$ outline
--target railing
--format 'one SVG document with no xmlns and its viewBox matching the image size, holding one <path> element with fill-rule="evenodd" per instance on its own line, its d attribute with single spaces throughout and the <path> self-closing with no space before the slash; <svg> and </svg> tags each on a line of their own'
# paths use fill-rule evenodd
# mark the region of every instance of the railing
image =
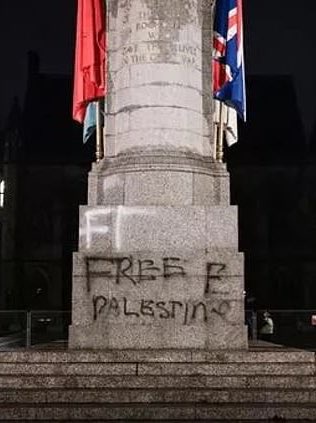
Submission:
<svg viewBox="0 0 316 423">
<path fill-rule="evenodd" d="M 68 327 L 71 322 L 71 311 L 23 310 L 12 310 L 6 311 L 0 310 L 0 350 L 4 350 L 20 348 L 29 348 L 52 344 L 59 341 L 65 343 L 68 339 Z M 249 339 L 253 340 L 254 342 L 264 340 L 270 343 L 291 347 L 307 349 L 316 351 L 316 310 L 246 310 L 245 319 L 248 329 Z"/>
<path fill-rule="evenodd" d="M 66 341 L 68 338 L 68 327 L 71 321 L 71 311 L 23 310 L 14 310 L 4 311 L 0 310 L 0 350 L 9 349 L 13 349 L 21 347 L 29 348 L 36 345 L 50 343 L 58 341 Z"/>
</svg>

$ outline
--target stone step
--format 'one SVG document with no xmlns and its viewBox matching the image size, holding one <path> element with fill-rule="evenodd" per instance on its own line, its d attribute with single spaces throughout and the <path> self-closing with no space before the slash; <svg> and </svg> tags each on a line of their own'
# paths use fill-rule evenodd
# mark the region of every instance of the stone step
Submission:
<svg viewBox="0 0 316 423">
<path fill-rule="evenodd" d="M 314 363 L 288 363 L 284 362 L 278 363 L 176 363 L 160 363 L 155 363 L 31 363 L 0 363 L 0 377 L 7 375 L 65 375 L 86 376 L 102 375 L 106 376 L 117 375 L 122 375 L 131 376 L 135 375 L 144 376 L 175 376 L 213 375 L 217 376 L 254 375 L 308 375 L 310 376 L 315 374 L 315 367 Z"/>
<path fill-rule="evenodd" d="M 185 375 L 190 376 L 197 375 L 214 375 L 218 376 L 253 375 L 314 375 L 315 373 L 315 367 L 314 363 L 288 363 L 282 362 L 284 363 L 191 363 L 151 363 L 139 364 L 137 367 L 137 375 Z"/>
<path fill-rule="evenodd" d="M 136 389 L 173 388 L 178 389 L 189 388 L 193 389 L 200 388 L 240 388 L 251 389 L 255 388 L 266 389 L 282 388 L 293 389 L 316 389 L 316 376 L 297 375 L 291 376 L 275 376 L 259 375 L 255 376 L 251 375 L 245 376 L 183 376 L 128 376 L 124 375 L 116 376 L 62 376 L 58 375 L 44 376 L 9 375 L 3 376 L 0 375 L 0 388 L 31 389 L 47 389 L 45 390 L 60 388 L 103 389 L 107 388 L 112 389 Z"/>
<path fill-rule="evenodd" d="M 175 404 L 171 405 L 159 404 L 150 405 L 146 404 L 140 404 L 128 405 L 119 403 L 109 405 L 53 404 L 49 406 L 41 405 L 33 405 L 22 404 L 18 406 L 6 404 L 0 405 L 0 421 L 26 421 L 30 420 L 69 421 L 89 421 L 93 420 L 102 421 L 138 421 L 142 422 L 147 421 L 170 421 L 179 420 L 183 422 L 188 421 L 203 421 L 224 420 L 235 421 L 239 419 L 253 422 L 257 420 L 266 420 L 278 417 L 279 419 L 308 420 L 315 421 L 316 413 L 316 405 L 309 405 L 285 404 L 271 405 L 267 406 L 263 404 L 233 404 L 228 405 L 214 404 L 199 405 Z"/>
<path fill-rule="evenodd" d="M 316 378 L 314 353 L 300 351 L 280 352 L 211 352 L 187 351 L 110 351 L 105 352 L 79 351 L 25 351 L 0 353 L 0 421 L 91 421 L 141 421 L 173 421 L 186 422 L 231 420 L 252 422 L 269 420 L 276 416 L 294 420 L 316 420 Z"/>
<path fill-rule="evenodd" d="M 0 363 L 61 363 L 65 362 L 70 363 L 138 363 L 156 362 L 187 363 L 191 362 L 224 363 L 298 363 L 315 363 L 315 353 L 312 352 L 296 350 L 292 351 L 235 351 L 228 352 L 224 351 L 210 351 L 210 352 L 195 350 L 158 350 L 144 351 L 126 350 L 104 351 L 84 351 L 80 350 L 56 351 L 20 350 L 18 351 L 10 351 L 0 352 Z"/>
<path fill-rule="evenodd" d="M 203 388 L 169 389 L 163 388 L 157 389 L 153 388 L 145 389 L 94 389 L 72 389 L 66 388 L 42 390 L 44 389 L 18 389 L 10 388 L 8 389 L 0 389 L 0 404 L 17 404 L 21 403 L 30 404 L 48 404 L 61 403 L 65 404 L 72 403 L 82 404 L 125 403 L 163 403 L 167 404 L 172 403 L 224 403 L 228 404 L 233 403 L 262 403 L 266 405 L 279 403 L 316 404 L 316 391 L 313 389 L 268 389 L 263 391 L 262 389 L 212 389 Z"/>
</svg>

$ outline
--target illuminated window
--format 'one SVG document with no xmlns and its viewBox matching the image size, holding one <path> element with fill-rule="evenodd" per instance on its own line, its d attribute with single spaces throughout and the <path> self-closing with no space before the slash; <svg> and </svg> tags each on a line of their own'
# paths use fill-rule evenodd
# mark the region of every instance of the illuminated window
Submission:
<svg viewBox="0 0 316 423">
<path fill-rule="evenodd" d="M 4 202 L 5 186 L 5 181 L 3 180 L 1 180 L 0 185 L 0 207 L 3 207 L 4 206 Z"/>
</svg>

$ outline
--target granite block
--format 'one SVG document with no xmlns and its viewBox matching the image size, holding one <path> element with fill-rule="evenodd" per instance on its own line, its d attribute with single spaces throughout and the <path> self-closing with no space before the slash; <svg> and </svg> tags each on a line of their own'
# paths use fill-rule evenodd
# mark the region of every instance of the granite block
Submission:
<svg viewBox="0 0 316 423">
<path fill-rule="evenodd" d="M 229 390 L 227 402 L 236 403 L 262 403 L 266 405 L 270 404 L 281 403 L 283 404 L 286 403 L 298 404 L 299 407 L 301 403 L 311 403 L 316 396 L 312 390 L 304 390 L 300 391 L 296 390 L 291 391 L 282 389 L 278 390 L 277 389 L 269 390 L 238 390 Z"/>
<path fill-rule="evenodd" d="M 98 363 L 100 364 L 109 362 L 113 363 L 142 362 L 191 362 L 194 352 L 190 350 L 152 350 L 148 351 L 140 350 L 114 350 L 108 351 L 76 350 L 58 351 L 54 350 L 50 351 L 25 350 L 21 351 L 0 352 L 0 363 L 79 363 Z"/>
<path fill-rule="evenodd" d="M 153 325 L 140 325 L 135 317 L 130 319 L 130 324 L 118 323 L 113 323 L 106 325 L 102 321 L 102 328 L 97 324 L 77 327 L 73 325 L 69 328 L 71 345 L 75 348 L 117 349 L 128 349 L 132 348 L 139 349 L 179 348 L 180 345 L 184 348 L 201 348 L 205 347 L 205 329 L 199 325 L 191 326 L 184 329 L 180 326 L 168 322 L 166 325 L 162 326 L 153 327 Z"/>
<path fill-rule="evenodd" d="M 79 323 L 85 325 L 90 323 L 91 319 L 90 305 L 91 301 L 86 295 L 87 289 L 87 277 L 77 276 L 73 276 L 73 283 L 72 306 L 72 323 Z"/>
<path fill-rule="evenodd" d="M 96 276 L 90 277 L 90 295 L 95 296 L 102 295 L 108 298 L 115 297 L 118 301 L 125 297 L 132 307 L 132 301 L 136 307 L 143 299 L 150 301 L 153 308 L 152 312 L 158 313 L 158 311 L 162 311 L 153 304 L 162 301 L 167 305 L 170 300 L 181 301 L 183 305 L 187 302 L 190 307 L 190 312 L 194 302 L 203 301 L 204 297 L 205 283 L 205 277 L 175 277 L 165 278 L 162 276 L 145 276 L 144 272 L 142 276 L 135 274 L 129 274 L 128 278 L 121 279 L 119 285 L 116 281 L 116 276 L 105 277 L 99 272 Z M 87 295 L 86 283 L 83 287 L 84 292 L 83 295 Z M 111 266 L 107 266 L 107 270 L 110 271 Z M 216 300 L 218 296 L 212 296 Z"/>
<path fill-rule="evenodd" d="M 117 154 L 116 147 L 116 140 L 117 136 L 112 134 L 112 135 L 108 133 L 107 129 L 105 127 L 105 141 L 104 146 L 105 150 L 104 153 L 106 157 L 113 157 Z"/>
<path fill-rule="evenodd" d="M 74 405 L 64 405 L 56 404 L 51 406 L 35 405 L 15 407 L 6 405 L 1 408 L 1 412 L 3 419 L 12 420 L 12 419 L 25 421 L 29 420 L 70 421 L 75 420 L 87 422 L 91 420 L 95 421 L 99 419 L 102 421 L 114 421 L 119 420 L 123 421 L 136 420 L 140 419 L 142 422 L 146 419 L 151 420 L 171 419 L 175 420 L 180 419 L 189 420 L 194 418 L 194 407 L 180 406 L 161 406 L 157 405 L 152 407 L 135 405 L 113 405 L 111 408 L 106 405 L 90 405 L 89 407 Z"/>
<path fill-rule="evenodd" d="M 97 173 L 92 171 L 90 171 L 88 175 L 88 204 L 91 205 L 96 205 L 98 202 L 98 180 L 99 178 Z"/>
<path fill-rule="evenodd" d="M 273 376 L 261 376 L 253 375 L 248 377 L 247 382 L 247 386 L 249 389 L 258 388 L 264 389 L 269 388 L 289 389 L 293 388 L 298 389 L 310 389 L 308 388 L 316 389 L 316 380 L 315 376 L 311 376 L 305 375 L 301 377 L 297 375 L 295 376 L 281 376 L 277 377 Z"/>
<path fill-rule="evenodd" d="M 131 71 L 128 67 L 124 67 L 122 68 L 116 72 L 115 71 L 111 72 L 112 80 L 111 89 L 112 87 L 112 92 L 114 95 L 115 90 L 121 89 L 122 88 L 126 88 L 130 87 L 131 83 Z M 115 42 L 115 39 L 112 41 Z"/>
<path fill-rule="evenodd" d="M 200 173 L 195 173 L 193 182 L 194 186 L 194 192 L 193 205 L 219 205 L 228 207 L 230 203 L 229 186 L 229 175 L 221 176 L 217 176 L 211 179 L 208 175 L 198 174 Z"/>
<path fill-rule="evenodd" d="M 192 205 L 193 188 L 192 183 L 192 174 L 183 172 L 184 173 L 163 171 L 156 171 L 154 172 L 138 172 L 133 174 L 129 174 L 126 178 L 124 204 L 128 206 L 133 205 L 162 205 L 171 206 Z"/>
<path fill-rule="evenodd" d="M 176 107 L 179 108 L 187 108 L 193 112 L 202 113 L 202 97 L 201 92 L 188 88 L 174 85 L 160 86 L 149 85 L 144 87 L 142 86 L 133 88 L 133 87 L 119 90 L 116 94 L 115 99 L 115 104 L 112 104 L 111 113 L 118 113 L 122 111 L 129 110 L 131 106 L 139 108 L 155 107 L 162 108 L 170 108 L 171 110 Z"/>
<path fill-rule="evenodd" d="M 86 233 L 86 249 L 96 251 L 104 250 L 112 245 L 112 251 L 119 252 L 123 247 L 125 251 L 167 251 L 172 248 L 176 250 L 191 251 L 207 248 L 237 248 L 238 244 L 237 233 L 237 209 L 233 207 L 227 208 L 218 206 L 206 209 L 198 206 L 185 208 L 175 207 L 166 207 L 141 206 L 137 207 L 120 207 L 115 210 L 106 208 L 102 209 L 105 216 L 113 210 L 112 217 L 108 216 L 106 219 L 101 214 L 100 220 L 110 220 L 112 232 L 98 232 L 93 228 L 94 232 L 89 236 L 82 226 L 82 234 Z M 102 225 L 96 216 L 94 221 L 97 228 Z M 95 214 L 98 215 L 98 209 L 95 209 Z M 96 240 L 90 239 L 96 235 Z M 112 243 L 109 239 L 112 234 Z M 90 211 L 94 214 L 94 209 Z"/>
<path fill-rule="evenodd" d="M 233 206 L 227 207 L 214 206 L 209 209 L 206 208 L 206 232 L 208 236 L 207 239 L 207 248 L 217 248 L 215 247 L 224 248 L 235 248 L 238 252 L 238 223 L 237 214 L 238 212 L 237 207 Z"/>
<path fill-rule="evenodd" d="M 131 115 L 130 111 L 122 111 L 116 115 L 115 116 L 115 134 L 125 133 L 132 129 L 132 122 Z"/>
<path fill-rule="evenodd" d="M 218 357 L 225 357 L 225 360 L 230 360 L 236 356 L 237 361 L 241 359 L 240 354 L 236 352 L 231 355 L 224 353 L 221 356 L 216 353 L 208 353 L 204 351 L 195 352 L 191 350 L 153 350 L 149 351 L 133 350 L 89 351 L 74 350 L 58 351 L 54 350 L 50 351 L 36 350 L 21 350 L 17 351 L 0 351 L 0 362 L 3 363 L 58 363 L 88 363 L 127 362 L 167 362 L 183 362 L 202 361 L 219 359 Z M 303 355 L 302 359 L 304 358 L 306 362 L 311 359 L 309 355 Z M 292 356 L 285 355 L 285 359 L 290 360 Z M 199 360 L 199 354 L 206 354 L 201 356 L 201 360 Z M 251 352 L 250 358 L 256 353 Z M 248 353 L 244 357 L 249 358 Z M 256 360 L 257 355 L 253 357 Z"/>
<path fill-rule="evenodd" d="M 258 363 L 229 363 L 207 363 L 209 364 L 201 363 L 165 363 L 161 364 L 157 363 L 138 364 L 138 373 L 140 376 L 147 375 L 175 375 L 179 376 L 204 375 L 222 376 L 251 375 L 272 375 L 276 376 L 281 375 L 288 375 L 312 376 L 314 371 L 314 364 L 305 364 L 297 363 L 294 365 L 271 363 L 269 365 Z"/>
<path fill-rule="evenodd" d="M 123 134 L 129 131 L 130 129 L 130 112 L 125 110 L 123 110 L 118 113 L 114 115 L 112 114 L 108 114 L 106 118 L 107 125 L 106 126 L 106 130 L 107 138 L 110 136 L 115 136 L 119 134 Z"/>
<path fill-rule="evenodd" d="M 214 421 L 225 420 L 235 421 L 244 420 L 254 421 L 263 420 L 273 420 L 276 416 L 280 419 L 291 419 L 296 421 L 306 419 L 304 421 L 313 420 L 316 414 L 316 408 L 308 405 L 299 407 L 277 405 L 273 406 L 241 406 L 235 405 L 227 406 L 215 405 L 168 406 L 155 406 L 151 407 L 141 406 L 118 406 L 108 407 L 99 405 L 88 407 L 83 406 L 79 407 L 57 405 L 53 406 L 21 406 L 18 408 L 11 407 L 7 405 L 2 407 L 2 415 L 5 420 L 40 420 L 59 421 L 63 420 L 68 421 L 72 420 L 87 421 L 92 419 L 95 421 L 114 421 L 118 420 L 129 421 L 141 421 L 145 422 L 154 421 L 185 421 L 210 420 Z"/>
<path fill-rule="evenodd" d="M 156 207 L 150 206 L 144 207 L 141 206 L 137 207 L 121 207 L 119 211 L 113 218 L 113 225 L 115 228 L 115 238 L 113 251 L 120 252 L 124 247 L 124 251 L 162 251 L 183 250 L 183 252 L 199 249 L 205 244 L 205 213 L 203 208 L 193 207 L 182 208 L 180 207 Z"/>
<path fill-rule="evenodd" d="M 232 376 L 227 376 L 205 375 L 201 374 L 195 375 L 177 375 L 173 374 L 169 375 L 127 375 L 109 375 L 99 376 L 91 375 L 87 376 L 79 375 L 37 375 L 33 376 L 25 375 L 20 376 L 8 375 L 0 378 L 0 389 L 13 388 L 17 390 L 29 390 L 45 388 L 48 392 L 52 389 L 133 389 L 177 389 L 180 387 L 187 389 L 232 389 L 236 390 L 243 389 L 247 392 L 259 391 L 264 393 L 270 390 L 279 390 L 285 392 L 291 389 L 298 391 L 296 392 L 309 390 L 311 393 L 315 388 L 315 377 L 305 375 L 301 377 L 296 375 L 288 376 L 275 375 L 271 376 L 244 375 Z M 257 384 L 248 384 L 253 378 Z"/>
<path fill-rule="evenodd" d="M 124 204 L 125 190 L 125 183 L 126 175 L 121 173 L 119 174 L 109 175 L 105 178 L 100 179 L 99 195 L 98 196 L 98 204 L 116 205 L 120 205 Z"/>
<path fill-rule="evenodd" d="M 27 404 L 32 403 L 42 404 L 49 403 L 57 403 L 61 404 L 74 403 L 87 404 L 92 403 L 97 404 L 108 403 L 106 404 L 121 403 L 127 404 L 138 403 L 145 403 L 149 405 L 153 403 L 164 403 L 168 406 L 168 403 L 203 402 L 227 402 L 228 396 L 228 392 L 223 390 L 217 391 L 201 391 L 187 389 L 183 390 L 179 390 L 175 389 L 171 390 L 151 389 L 123 389 L 110 390 L 90 389 L 89 390 L 81 389 L 72 390 L 72 389 L 44 391 L 40 390 L 30 390 L 28 392 L 24 390 L 12 391 L 0 391 L 0 403 L 23 403 Z M 308 394 L 301 397 L 301 402 L 308 398 Z M 253 399 L 253 395 L 248 396 Z"/>
<path fill-rule="evenodd" d="M 225 344 L 229 343 L 229 348 L 243 348 L 246 344 L 246 329 L 243 324 L 244 316 L 244 306 L 242 272 L 242 255 L 233 254 L 231 250 L 224 250 L 223 258 L 228 257 L 227 265 L 221 258 L 220 249 L 211 250 L 206 254 L 204 250 L 191 257 L 191 253 L 187 257 L 182 244 L 178 257 L 175 250 L 170 256 L 157 252 L 153 255 L 153 248 L 141 252 L 111 254 L 107 256 L 90 254 L 86 257 L 87 277 L 77 277 L 73 284 L 82 284 L 80 288 L 74 287 L 73 300 L 74 308 L 73 325 L 70 329 L 70 343 L 72 347 L 92 348 L 93 342 L 96 348 L 115 348 L 119 349 L 130 348 L 192 348 L 223 349 Z M 81 311 L 85 309 L 85 319 L 80 321 Z"/>
<path fill-rule="evenodd" d="M 76 257 L 80 256 L 78 272 L 75 273 L 76 276 L 86 276 L 88 267 L 93 278 L 103 274 L 113 280 L 116 278 L 118 260 L 126 261 L 128 268 L 122 273 L 120 272 L 123 281 L 130 280 L 128 275 L 132 276 L 143 275 L 140 281 L 136 282 L 155 280 L 160 277 L 171 277 L 173 279 L 180 275 L 183 279 L 188 278 L 201 277 L 213 279 L 213 283 L 220 281 L 224 281 L 236 278 L 236 284 L 240 283 L 239 278 L 243 276 L 243 255 L 239 253 L 234 253 L 229 249 L 211 249 L 206 252 L 205 250 L 195 250 L 193 255 L 189 250 L 189 254 L 182 249 L 176 249 L 162 252 L 153 250 L 127 251 L 100 253 L 76 253 Z"/>
<path fill-rule="evenodd" d="M 214 178 L 214 188 L 215 198 L 219 200 L 217 201 L 221 204 L 229 204 L 231 203 L 230 192 L 230 180 L 228 175 L 220 175 L 222 176 L 218 178 Z"/>
<path fill-rule="evenodd" d="M 170 150 L 178 150 L 179 152 L 188 151 L 197 154 L 203 154 L 205 141 L 203 136 L 183 130 L 169 129 L 162 128 L 158 129 L 150 129 L 129 131 L 128 133 L 118 134 L 115 138 L 115 148 L 108 151 L 116 155 L 123 153 L 137 151 L 141 150 L 141 151 Z"/>
<path fill-rule="evenodd" d="M 90 206 L 99 205 L 121 205 L 125 204 L 132 205 L 141 205 L 140 201 L 143 201 L 142 205 L 159 205 L 163 204 L 170 205 L 186 205 L 207 206 L 220 205 L 228 208 L 229 192 L 223 192 L 223 189 L 229 191 L 229 178 L 227 173 L 219 174 L 214 170 L 214 172 L 210 169 L 196 169 L 192 163 L 185 165 L 181 163 L 175 157 L 173 166 L 163 160 L 156 163 L 156 166 L 145 163 L 135 163 L 132 168 L 130 163 L 116 173 L 110 172 L 108 168 L 106 173 L 90 172 L 94 177 L 90 176 L 89 189 L 93 194 L 90 199 L 91 203 Z M 146 197 L 139 199 L 140 191 L 148 192 Z M 135 201 L 133 203 L 133 195 L 136 190 Z M 178 201 L 174 201 L 174 197 L 178 197 Z M 165 186 L 161 187 L 164 181 Z M 150 201 L 146 201 L 148 196 Z M 159 200 L 163 197 L 163 201 Z"/>
<path fill-rule="evenodd" d="M 0 363 L 0 368 L 1 374 L 12 375 L 39 375 L 68 376 L 72 375 L 77 376 L 102 376 L 125 375 L 136 375 L 136 364 L 130 363 L 104 363 L 101 365 L 98 363 L 80 363 L 80 366 L 76 363 L 33 363 L 30 365 L 27 363 Z"/>
<path fill-rule="evenodd" d="M 206 420 L 207 419 L 215 419 L 220 420 L 224 419 L 229 420 L 234 420 L 238 419 L 251 421 L 264 420 L 273 421 L 277 415 L 281 422 L 282 420 L 291 419 L 296 421 L 304 419 L 309 420 L 315 418 L 316 412 L 316 408 L 308 405 L 298 407 L 295 405 L 286 407 L 282 406 L 253 405 L 227 406 L 201 406 L 196 407 L 196 419 Z"/>
<path fill-rule="evenodd" d="M 201 155 L 208 158 L 213 157 L 214 157 L 213 148 L 213 143 L 210 142 L 210 137 L 212 140 L 213 134 L 213 129 L 211 126 L 210 131 L 209 129 L 211 135 L 210 136 L 208 135 L 203 136 L 202 142 L 203 142 L 202 148 Z M 204 134 L 208 132 L 207 131 L 205 132 L 204 130 Z"/>
<path fill-rule="evenodd" d="M 82 389 L 61 389 L 57 390 L 53 389 L 47 391 L 30 389 L 26 390 L 21 389 L 0 391 L 0 404 L 5 403 L 22 403 L 26 404 L 31 403 L 43 404 L 48 403 L 76 403 L 84 404 L 95 403 L 93 404 L 104 403 L 110 404 L 117 403 L 146 403 L 149 405 L 152 403 L 171 403 L 175 404 L 180 403 L 194 403 L 198 404 L 203 403 L 220 403 L 224 404 L 239 403 L 261 403 L 266 405 L 280 403 L 295 403 L 299 406 L 302 404 L 312 404 L 315 400 L 316 394 L 311 390 L 298 391 L 278 390 L 269 390 L 265 391 L 240 389 L 218 389 L 192 388 L 187 386 L 180 389 L 171 389 L 167 388 L 161 389 L 148 389 L 144 388 L 132 389 L 127 389 L 123 387 L 120 389 L 102 389 L 98 388 Z"/>
<path fill-rule="evenodd" d="M 81 206 L 79 214 L 79 249 L 102 249 L 103 252 L 111 248 L 113 227 L 112 220 L 113 207 L 99 207 L 101 206 L 89 207 Z"/>
<path fill-rule="evenodd" d="M 146 70 L 146 66 L 154 64 L 168 64 L 178 68 L 178 82 L 179 80 L 179 74 L 185 74 L 186 68 L 190 67 L 200 71 L 202 70 L 202 50 L 195 41 L 179 40 L 179 42 L 171 44 L 168 41 L 163 43 L 156 40 L 154 41 L 144 41 L 139 38 L 140 30 L 138 34 L 133 36 L 129 38 L 128 42 L 134 44 L 124 45 L 120 45 L 120 42 L 116 36 L 117 50 L 111 50 L 112 63 L 110 68 L 110 72 L 115 72 L 121 69 L 137 65 L 141 65 L 145 74 Z M 173 49 L 173 54 L 163 52 L 164 47 L 171 48 Z M 179 51 L 186 48 L 187 52 Z M 136 40 L 132 42 L 132 37 Z M 133 81 L 131 78 L 131 83 L 133 86 Z"/>
<path fill-rule="evenodd" d="M 285 351 L 280 352 L 270 351 L 266 352 L 260 351 L 253 351 L 241 352 L 237 351 L 233 352 L 228 351 L 224 352 L 200 351 L 192 351 L 192 361 L 203 362 L 215 362 L 238 363 L 285 363 L 289 364 L 298 362 L 303 363 L 314 363 L 315 361 L 313 352 L 301 351 L 291 351 L 293 352 Z"/>
<path fill-rule="evenodd" d="M 146 66 L 146 72 L 144 72 L 144 67 L 141 63 L 140 65 L 136 64 L 130 67 L 130 72 L 131 78 L 134 86 L 152 84 L 156 83 L 163 84 L 177 84 L 179 80 L 179 68 L 173 64 L 163 63 L 158 63 L 150 64 L 149 62 Z M 191 67 L 186 69 L 186 72 L 183 72 L 181 83 L 184 86 L 189 87 L 193 87 L 198 90 L 202 90 L 201 70 L 196 69 Z"/>
<path fill-rule="evenodd" d="M 130 112 L 130 130 L 159 129 L 185 130 L 191 133 L 196 133 L 199 135 L 210 135 L 205 130 L 203 123 L 204 123 L 203 115 L 200 113 L 179 108 L 160 107 L 158 114 L 157 112 L 157 108 L 151 107 L 146 107 L 146 110 L 140 109 Z"/>
<path fill-rule="evenodd" d="M 73 258 L 72 263 L 72 270 L 73 268 L 72 275 L 75 276 L 79 276 L 86 277 L 87 275 L 86 258 L 83 254 L 75 252 L 72 257 Z"/>
<path fill-rule="evenodd" d="M 247 342 L 247 336 L 246 327 L 239 324 L 234 326 L 227 323 L 219 325 L 218 319 L 214 319 L 214 326 L 199 323 L 187 325 L 180 325 L 168 320 L 167 323 L 156 325 L 152 323 L 144 325 L 139 324 L 139 318 L 134 314 L 130 319 L 128 324 L 118 320 L 118 323 L 113 322 L 113 319 L 106 321 L 101 318 L 93 324 L 86 326 L 77 326 L 73 325 L 69 328 L 70 334 L 70 344 L 71 348 L 120 349 L 159 349 L 188 348 L 225 350 L 229 344 L 229 349 L 242 349 L 246 348 Z"/>
</svg>

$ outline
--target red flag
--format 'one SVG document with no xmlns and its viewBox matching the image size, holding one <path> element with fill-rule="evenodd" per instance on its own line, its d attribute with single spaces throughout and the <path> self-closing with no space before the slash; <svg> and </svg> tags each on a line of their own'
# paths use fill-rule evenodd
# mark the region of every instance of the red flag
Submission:
<svg viewBox="0 0 316 423">
<path fill-rule="evenodd" d="M 78 0 L 77 24 L 76 43 L 74 78 L 73 107 L 73 119 L 81 123 L 84 121 L 86 110 L 88 103 L 99 98 L 103 98 L 106 92 L 106 40 L 105 13 L 104 0 Z"/>
</svg>

